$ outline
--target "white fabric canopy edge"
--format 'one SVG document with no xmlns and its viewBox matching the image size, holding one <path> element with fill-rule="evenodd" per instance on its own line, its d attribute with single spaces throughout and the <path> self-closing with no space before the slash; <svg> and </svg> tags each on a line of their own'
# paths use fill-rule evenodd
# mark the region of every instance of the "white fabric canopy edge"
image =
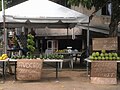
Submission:
<svg viewBox="0 0 120 90">
<path fill-rule="evenodd" d="M 70 9 L 63 6 L 47 0 L 29 0 L 27 1 L 12 7 L 5 10 L 6 22 L 26 22 L 28 19 L 32 24 L 32 22 L 35 23 L 49 23 L 58 22 L 60 20 L 64 23 L 87 23 L 89 22 L 89 18 L 88 16 L 78 12 Z M 54 14 L 55 15 L 50 14 L 50 16 L 47 16 L 46 11 L 42 10 L 43 9 L 45 8 L 47 11 L 48 12 L 47 13 L 51 13 L 50 12 Z M 34 8 L 39 8 L 40 10 L 40 11 L 39 13 L 37 9 Z M 53 6 L 51 7 L 46 7 L 47 6 Z M 43 11 L 44 11 L 42 15 L 41 12 Z M 48 4 L 45 6 L 44 5 L 44 4 Z M 53 13 L 56 11 L 56 14 Z M 2 19 L 0 20 L 2 23 Z M 51 8 L 52 10 L 49 9 Z M 1 11 L 0 14 L 1 16 Z M 68 14 L 67 12 L 68 10 Z M 2 16 L 0 17 L 2 18 Z M 38 5 L 40 6 L 37 6 Z M 34 9 L 31 9 L 32 8 Z M 25 11 L 26 10 L 28 11 Z M 37 13 L 39 14 L 36 14 Z"/>
</svg>

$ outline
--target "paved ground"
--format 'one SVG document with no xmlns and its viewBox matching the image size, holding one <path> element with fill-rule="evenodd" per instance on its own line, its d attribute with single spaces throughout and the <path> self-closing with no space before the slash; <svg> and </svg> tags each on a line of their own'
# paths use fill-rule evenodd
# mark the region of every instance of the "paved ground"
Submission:
<svg viewBox="0 0 120 90">
<path fill-rule="evenodd" d="M 59 72 L 59 80 L 56 80 L 55 77 L 55 71 L 53 68 L 52 70 L 44 69 L 42 75 L 42 77 L 40 81 L 33 81 L 29 82 L 25 81 L 14 81 L 14 76 L 8 75 L 7 76 L 5 83 L 0 82 L 0 90 L 120 90 L 120 85 L 119 80 L 117 85 L 102 85 L 94 84 L 90 83 L 90 79 L 87 76 L 85 69 L 73 69 L 75 70 L 67 69 L 63 69 L 63 70 Z"/>
</svg>

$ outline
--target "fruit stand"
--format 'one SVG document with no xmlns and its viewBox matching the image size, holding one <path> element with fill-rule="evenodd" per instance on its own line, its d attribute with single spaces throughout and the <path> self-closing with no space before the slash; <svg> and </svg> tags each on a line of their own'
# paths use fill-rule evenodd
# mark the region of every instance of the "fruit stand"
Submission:
<svg viewBox="0 0 120 90">
<path fill-rule="evenodd" d="M 23 60 L 19 59 L 17 61 L 17 68 L 16 69 L 17 73 L 16 71 L 17 75 L 17 80 L 40 80 L 41 78 L 42 69 L 42 65 L 43 61 L 42 60 L 34 59 L 29 60 L 31 59 L 21 59 Z"/>
<path fill-rule="evenodd" d="M 15 64 L 14 72 L 15 74 L 15 79 L 18 80 L 40 80 L 41 78 L 43 63 L 43 62 L 50 63 L 48 62 L 55 63 L 56 63 L 56 67 L 55 65 L 56 71 L 56 79 L 58 79 L 58 73 L 59 69 L 58 71 L 59 62 L 62 66 L 63 61 L 62 59 L 64 58 L 63 55 L 54 54 L 44 55 L 40 54 L 40 56 L 36 57 L 37 56 L 30 57 L 32 56 L 28 57 L 30 56 L 24 56 L 24 55 L 20 57 L 21 56 L 14 56 L 9 59 L 9 62 L 14 62 Z"/>
<path fill-rule="evenodd" d="M 90 77 L 91 83 L 100 84 L 117 84 L 117 63 L 119 63 L 120 61 L 120 57 L 118 53 L 116 52 L 117 50 L 117 39 L 116 37 L 114 38 L 97 38 L 93 39 L 93 51 L 91 55 L 86 59 L 84 60 L 87 61 L 87 72 L 89 75 L 89 62 L 90 64 Z"/>
<path fill-rule="evenodd" d="M 41 78 L 42 70 L 43 62 L 49 62 L 56 63 L 56 79 L 58 79 L 58 67 L 60 62 L 61 66 L 63 61 L 62 59 L 64 58 L 63 55 L 54 54 L 44 55 L 40 54 L 40 56 L 37 56 L 33 55 L 33 53 L 35 49 L 34 44 L 35 44 L 33 40 L 34 40 L 34 37 L 32 35 L 28 34 L 27 47 L 29 51 L 28 52 L 26 56 L 24 55 L 12 55 L 12 56 L 8 58 L 7 54 L 2 54 L 0 57 L 0 62 L 3 62 L 3 78 L 4 80 L 6 75 L 5 69 L 6 71 L 6 67 L 5 62 L 15 62 L 15 70 L 14 68 L 15 78 L 17 80 L 40 80 Z"/>
<path fill-rule="evenodd" d="M 90 77 L 91 83 L 100 84 L 117 84 L 117 64 L 120 63 L 120 61 L 93 61 L 88 58 L 86 58 L 85 61 L 87 62 L 87 66 L 86 71 L 87 69 L 87 74 L 89 77 L 89 71 L 90 73 Z M 90 64 L 94 64 L 92 65 L 90 67 Z"/>
<path fill-rule="evenodd" d="M 41 78 L 43 63 L 43 62 L 50 63 L 48 62 L 52 63 L 56 63 L 56 67 L 55 65 L 56 71 L 56 79 L 58 79 L 58 74 L 59 68 L 58 70 L 59 63 L 63 63 L 63 60 L 61 59 L 42 59 L 39 58 L 35 59 L 20 59 L 22 60 L 18 59 L 9 59 L 9 62 L 15 62 L 15 68 L 14 69 L 15 73 L 14 71 L 15 75 L 15 80 L 40 80 Z M 33 66 L 35 67 L 32 67 Z"/>
</svg>

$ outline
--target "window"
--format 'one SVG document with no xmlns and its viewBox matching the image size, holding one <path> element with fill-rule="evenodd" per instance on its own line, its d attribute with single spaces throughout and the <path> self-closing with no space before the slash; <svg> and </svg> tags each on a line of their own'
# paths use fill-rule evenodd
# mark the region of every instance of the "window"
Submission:
<svg viewBox="0 0 120 90">
<path fill-rule="evenodd" d="M 102 15 L 106 15 L 110 16 L 111 14 L 111 3 L 109 3 L 103 7 L 102 10 Z"/>
</svg>

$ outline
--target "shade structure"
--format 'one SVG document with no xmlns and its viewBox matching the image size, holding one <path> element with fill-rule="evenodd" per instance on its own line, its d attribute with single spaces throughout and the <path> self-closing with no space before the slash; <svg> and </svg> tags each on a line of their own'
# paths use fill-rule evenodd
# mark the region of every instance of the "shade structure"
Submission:
<svg viewBox="0 0 120 90">
<path fill-rule="evenodd" d="M 63 6 L 55 3 L 51 1 L 47 0 L 29 0 L 14 6 L 6 9 L 5 12 L 5 21 L 6 27 L 18 27 L 18 26 L 20 27 L 26 25 L 26 23 L 28 24 L 32 24 L 32 28 L 35 24 L 36 26 L 45 27 L 60 27 L 64 28 L 62 27 L 74 27 L 75 24 L 80 23 L 89 23 L 89 17 L 86 15 L 76 11 Z M 3 21 L 2 12 L 0 12 L 0 23 L 2 26 Z M 7 34 L 5 33 L 4 33 L 5 35 Z"/>
<path fill-rule="evenodd" d="M 28 21 L 32 23 L 55 23 L 61 21 L 63 23 L 87 23 L 89 22 L 89 18 L 88 16 L 83 14 L 76 11 L 63 6 L 48 0 L 29 0 L 24 2 L 9 8 L 5 10 L 5 12 L 6 22 L 10 22 L 23 23 L 28 22 Z M 3 22 L 2 17 L 2 12 L 0 12 L 0 22 Z"/>
</svg>

